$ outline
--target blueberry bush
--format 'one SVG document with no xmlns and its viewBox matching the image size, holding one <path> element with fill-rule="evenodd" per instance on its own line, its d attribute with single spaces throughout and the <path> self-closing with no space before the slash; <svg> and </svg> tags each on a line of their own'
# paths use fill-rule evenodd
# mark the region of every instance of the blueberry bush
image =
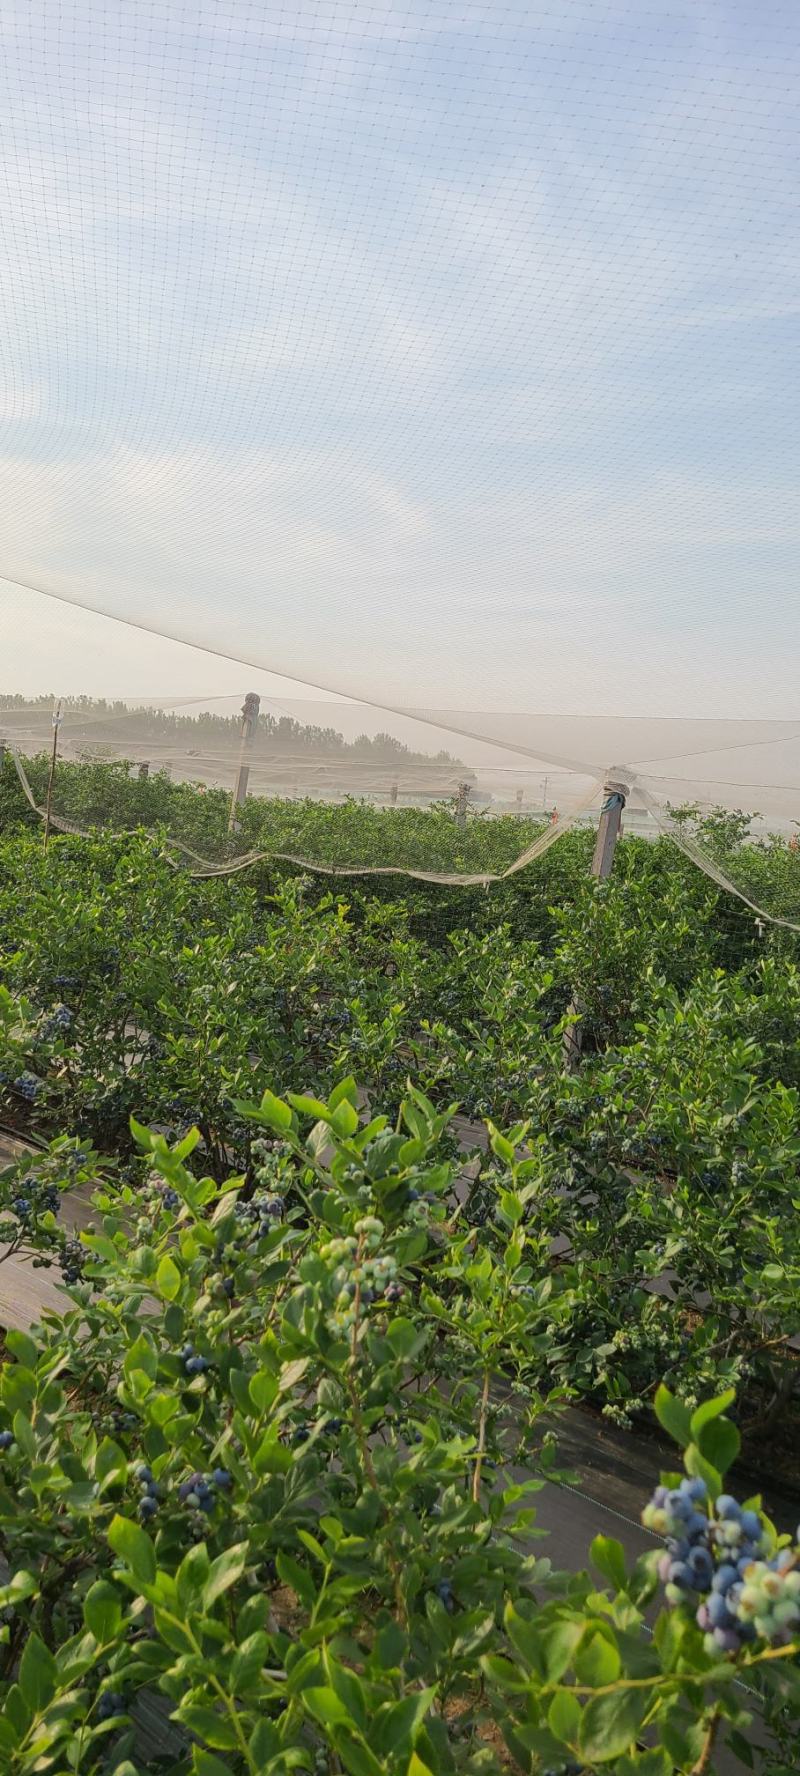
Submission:
<svg viewBox="0 0 800 1776">
<path fill-rule="evenodd" d="M 585 878 L 590 835 L 571 834 L 529 870 L 490 890 L 313 876 L 278 865 L 215 880 L 193 880 L 152 835 L 54 837 L 48 847 L 9 816 L 0 847 L 0 978 L 10 1006 L 0 1039 L 0 1118 L 45 1144 L 63 1130 L 132 1180 L 138 1176 L 129 1119 L 145 1117 L 172 1142 L 196 1126 L 201 1140 L 187 1164 L 222 1183 L 237 1171 L 253 1191 L 252 1127 L 237 1107 L 243 1099 L 298 1087 L 325 1098 L 350 1074 L 359 1079 L 364 1115 L 374 1103 L 396 1118 L 410 1076 L 438 1108 L 457 1102 L 460 1115 L 442 1136 L 450 1158 L 461 1151 L 470 1184 L 461 1214 L 492 1246 L 496 1162 L 481 1125 L 524 1126 L 519 1151 L 535 1163 L 536 1193 L 528 1211 L 540 1269 L 538 1292 L 527 1299 L 529 1351 L 539 1389 L 566 1388 L 624 1426 L 647 1419 L 661 1378 L 688 1404 L 733 1385 L 746 1452 L 758 1462 L 766 1429 L 781 1440 L 786 1464 L 798 1426 L 796 1338 L 800 1332 L 795 1201 L 799 1196 L 800 974 L 789 931 L 758 932 L 753 916 L 726 897 L 667 842 L 625 841 L 612 880 L 599 890 Z M 565 1070 L 562 1030 L 577 999 L 583 1035 L 581 1067 Z M 795 853 L 756 849 L 756 870 L 797 868 Z M 748 849 L 740 829 L 720 821 L 715 843 Z M 476 821 L 474 844 L 490 845 L 492 823 Z M 355 810 L 321 809 L 318 819 L 356 817 Z"/>
<path fill-rule="evenodd" d="M 686 1476 L 667 1474 L 644 1519 L 667 1544 L 628 1570 L 619 1543 L 599 1536 L 590 1551 L 595 1576 L 554 1572 L 538 1538 L 533 1500 L 547 1478 L 558 1477 L 553 1431 L 563 1392 L 538 1389 L 530 1350 L 529 1305 L 544 1283 L 541 1240 L 529 1212 L 538 1190 L 536 1157 L 520 1150 L 522 1130 L 487 1129 L 495 1168 L 491 1244 L 464 1212 L 463 1166 L 447 1141 L 453 1113 L 409 1087 L 395 1119 L 364 1113 L 354 1081 L 346 1078 L 324 1099 L 268 1091 L 235 1107 L 250 1129 L 250 1180 L 235 1172 L 220 1181 L 196 1163 L 203 1139 L 195 1128 L 176 1144 L 134 1121 L 138 1159 L 128 1176 L 102 1177 L 72 1265 L 64 1308 L 28 1333 L 9 1333 L 0 1376 L 0 1547 L 9 1577 L 0 1591 L 0 1750 L 8 1776 L 144 1776 L 266 1776 L 293 1769 L 393 1776 L 504 1770 L 702 1776 L 723 1743 L 750 1754 L 754 1734 L 767 1744 L 759 1768 L 776 1776 L 798 1714 L 796 1544 L 775 1532 L 755 1497 L 739 1503 L 722 1489 L 739 1445 L 731 1391 L 691 1409 L 662 1387 L 655 1409 L 683 1447 Z"/>
</svg>

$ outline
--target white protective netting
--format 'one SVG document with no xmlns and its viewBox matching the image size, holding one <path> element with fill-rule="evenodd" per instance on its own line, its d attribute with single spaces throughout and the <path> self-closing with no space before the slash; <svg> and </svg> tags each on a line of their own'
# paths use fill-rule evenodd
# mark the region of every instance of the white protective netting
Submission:
<svg viewBox="0 0 800 1776">
<path fill-rule="evenodd" d="M 132 651 L 149 632 L 358 703 L 392 724 L 432 723 L 469 771 L 484 762 L 466 743 L 497 749 L 533 823 L 538 781 L 560 771 L 559 814 L 567 822 L 613 763 L 643 785 L 634 816 L 644 829 L 678 800 L 760 814 L 746 872 L 766 842 L 789 846 L 800 778 L 788 755 L 798 652 L 797 408 L 789 353 L 797 309 L 795 221 L 800 13 L 767 0 L 674 0 L 659 14 L 627 1 L 296 0 L 201 0 L 188 11 L 159 0 L 35 0 L 0 15 L 0 293 L 0 610 L 9 613 L 0 688 L 37 693 L 52 683 L 18 601 L 39 591 L 62 638 L 56 691 L 83 690 L 95 664 L 78 642 L 81 612 L 102 613 L 127 627 Z M 257 761 L 266 800 L 307 806 L 290 851 L 325 862 L 311 807 L 341 796 L 400 811 L 460 793 L 433 761 L 407 760 L 406 806 L 379 762 L 313 761 L 305 747 L 294 779 L 284 758 Z M 383 867 L 420 865 L 457 878 L 476 873 L 473 841 L 419 844 L 408 821 L 382 827 Z M 507 835 L 494 875 L 550 832 L 547 786 L 539 830 Z M 732 832 L 696 816 L 703 844 L 732 862 Z M 202 767 L 224 780 L 236 763 L 208 741 Z M 132 666 L 112 687 L 133 701 L 142 687 Z M 647 711 L 651 726 L 607 718 L 606 711 Z M 363 867 L 351 830 L 338 861 Z"/>
</svg>

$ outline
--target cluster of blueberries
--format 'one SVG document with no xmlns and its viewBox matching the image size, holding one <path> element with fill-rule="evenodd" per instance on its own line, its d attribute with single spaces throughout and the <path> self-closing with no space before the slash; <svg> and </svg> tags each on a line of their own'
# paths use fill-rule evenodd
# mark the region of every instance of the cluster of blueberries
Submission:
<svg viewBox="0 0 800 1776">
<path fill-rule="evenodd" d="M 211 1367 L 210 1360 L 199 1354 L 195 1353 L 194 1348 L 191 1342 L 187 1342 L 182 1347 L 179 1354 L 184 1372 L 190 1378 L 205 1374 Z"/>
<path fill-rule="evenodd" d="M 46 1018 L 41 1027 L 41 1033 L 46 1041 L 53 1040 L 69 1029 L 74 1020 L 74 1014 L 66 1004 L 59 1004 L 50 1015 Z"/>
<path fill-rule="evenodd" d="M 34 1187 L 34 1196 L 20 1195 L 12 1199 L 11 1206 L 13 1212 L 22 1223 L 26 1222 L 36 1213 L 44 1213 L 48 1211 L 57 1214 L 60 1204 L 60 1191 L 55 1183 L 46 1183 L 40 1186 L 34 1174 L 30 1174 L 28 1183 Z"/>
<path fill-rule="evenodd" d="M 40 1089 L 41 1082 L 35 1074 L 26 1069 L 13 1082 L 13 1089 L 26 1101 L 30 1103 L 35 1102 Z"/>
<path fill-rule="evenodd" d="M 800 1547 L 786 1547 L 768 1560 L 764 1527 L 758 1512 L 742 1506 L 731 1494 L 721 1494 L 711 1505 L 705 1482 L 699 1478 L 684 1479 L 674 1491 L 659 1485 L 643 1514 L 644 1525 L 666 1538 L 666 1551 L 659 1563 L 659 1572 L 669 1604 L 692 1603 L 709 1652 L 734 1654 L 759 1637 L 776 1646 L 788 1645 L 800 1628 Z"/>
<path fill-rule="evenodd" d="M 125 1713 L 127 1705 L 125 1697 L 122 1693 L 105 1690 L 99 1698 L 97 1706 L 97 1721 L 101 1723 Z"/>
<path fill-rule="evenodd" d="M 311 1435 L 311 1427 L 301 1422 L 291 1430 L 291 1440 L 293 1444 L 300 1445 L 308 1441 Z M 343 1422 L 341 1418 L 333 1416 L 327 1419 L 322 1428 L 322 1436 L 336 1436 L 341 1429 Z"/>
<path fill-rule="evenodd" d="M 197 1471 L 178 1487 L 178 1500 L 191 1509 L 211 1513 L 218 1494 L 228 1492 L 233 1486 L 233 1477 L 228 1470 L 218 1467 L 207 1476 Z M 142 1523 L 149 1523 L 157 1514 L 161 1497 L 161 1491 L 149 1465 L 142 1463 L 136 1468 L 136 1478 L 142 1491 L 137 1512 Z"/>
<path fill-rule="evenodd" d="M 262 1239 L 284 1218 L 285 1206 L 283 1199 L 277 1196 L 266 1196 L 258 1191 L 249 1202 L 238 1201 L 236 1207 L 236 1216 L 253 1227 L 253 1239 Z"/>
<path fill-rule="evenodd" d="M 85 1251 L 78 1239 L 66 1239 L 60 1253 L 59 1262 L 61 1271 L 64 1282 L 69 1286 L 73 1286 L 82 1280 Z"/>
</svg>

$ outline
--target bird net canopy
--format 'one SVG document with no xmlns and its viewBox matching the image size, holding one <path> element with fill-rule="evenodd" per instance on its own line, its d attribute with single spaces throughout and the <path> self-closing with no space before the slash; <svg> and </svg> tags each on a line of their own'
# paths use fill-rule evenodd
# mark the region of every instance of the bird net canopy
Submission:
<svg viewBox="0 0 800 1776">
<path fill-rule="evenodd" d="M 460 878 L 478 873 L 476 818 L 494 822 L 491 876 L 594 810 L 610 769 L 628 773 L 628 822 L 722 854 L 733 828 L 712 820 L 715 807 L 752 816 L 751 845 L 789 848 L 800 807 L 794 665 L 800 640 L 797 582 L 796 177 L 800 13 L 770 0 L 603 0 L 294 0 L 201 0 L 188 10 L 157 1 L 36 0 L 0 13 L 0 244 L 0 570 L 5 621 L 1 688 L 28 696 L 29 728 L 0 713 L 33 804 L 43 806 L 50 717 L 29 694 L 51 684 L 32 626 L 12 621 L 22 591 L 58 616 L 64 691 L 101 687 L 79 641 L 81 613 L 215 654 L 295 683 L 301 728 L 333 728 L 361 706 L 369 747 L 292 736 L 265 696 L 249 762 L 249 801 L 230 827 L 229 803 L 240 765 L 240 697 L 157 722 L 65 704 L 50 815 L 65 822 L 122 819 L 121 779 L 141 784 L 141 821 L 165 814 L 164 767 L 171 767 L 175 837 L 216 868 L 258 849 L 252 801 L 272 806 L 266 846 L 319 863 L 427 868 Z M 341 801 L 373 816 L 370 841 L 330 837 Z M 130 671 L 111 687 L 136 704 Z M 206 794 L 205 837 L 189 811 Z M 381 731 L 406 746 L 405 755 L 375 744 Z M 423 844 L 410 815 L 431 814 Z M 788 876 L 780 914 L 795 915 Z"/>
</svg>

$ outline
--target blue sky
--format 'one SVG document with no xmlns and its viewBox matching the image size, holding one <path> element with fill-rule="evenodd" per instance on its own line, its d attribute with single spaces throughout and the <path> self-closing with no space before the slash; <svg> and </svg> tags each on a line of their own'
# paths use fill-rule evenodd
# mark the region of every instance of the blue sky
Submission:
<svg viewBox="0 0 800 1776">
<path fill-rule="evenodd" d="M 6 325 L 0 348 L 0 574 L 181 639 L 227 650 L 315 685 L 398 704 L 531 710 L 591 707 L 614 713 L 791 715 L 800 639 L 797 376 L 800 299 L 796 173 L 800 14 L 754 0 L 629 0 L 355 5 L 355 0 L 286 5 L 200 0 L 196 8 L 35 2 L 0 14 L 0 293 Z M 53 607 L 32 601 L 28 621 L 7 593 L 3 677 L 47 651 Z M 58 648 L 73 689 L 86 663 L 85 631 Z M 115 691 L 149 663 L 126 634 Z M 204 660 L 194 685 L 210 689 Z"/>
</svg>

